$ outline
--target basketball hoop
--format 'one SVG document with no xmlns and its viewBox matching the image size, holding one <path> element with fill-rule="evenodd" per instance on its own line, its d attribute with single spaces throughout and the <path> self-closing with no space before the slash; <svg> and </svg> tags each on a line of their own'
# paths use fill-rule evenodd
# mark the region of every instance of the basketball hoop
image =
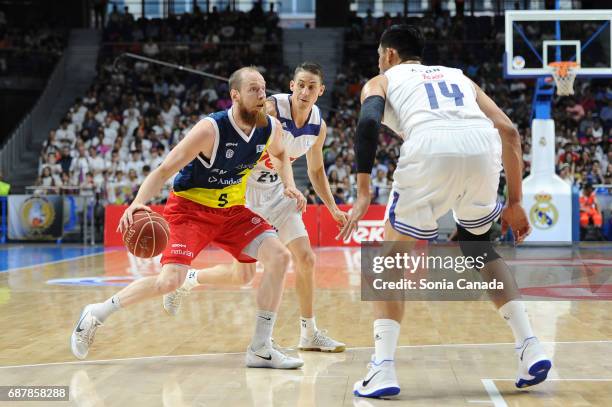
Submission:
<svg viewBox="0 0 612 407">
<path fill-rule="evenodd" d="M 557 95 L 562 96 L 574 95 L 574 83 L 577 73 L 578 63 L 571 61 L 562 61 L 560 62 L 553 62 L 548 64 L 551 70 L 557 89 Z"/>
</svg>

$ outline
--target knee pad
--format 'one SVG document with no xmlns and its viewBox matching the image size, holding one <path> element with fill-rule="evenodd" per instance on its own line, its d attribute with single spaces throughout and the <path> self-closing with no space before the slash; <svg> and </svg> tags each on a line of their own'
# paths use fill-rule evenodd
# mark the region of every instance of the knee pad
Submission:
<svg viewBox="0 0 612 407">
<path fill-rule="evenodd" d="M 501 257 L 495 250 L 490 239 L 490 230 L 481 235 L 476 235 L 471 233 L 463 227 L 457 224 L 457 238 L 462 252 L 464 256 L 473 258 L 482 257 L 484 265 Z"/>
</svg>

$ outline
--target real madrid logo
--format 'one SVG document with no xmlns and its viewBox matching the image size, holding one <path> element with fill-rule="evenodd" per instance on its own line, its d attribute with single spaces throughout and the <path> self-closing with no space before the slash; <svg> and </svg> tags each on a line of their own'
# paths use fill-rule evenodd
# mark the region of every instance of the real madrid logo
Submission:
<svg viewBox="0 0 612 407">
<path fill-rule="evenodd" d="M 23 202 L 20 208 L 19 212 L 25 229 L 28 234 L 36 235 L 45 232 L 48 227 L 53 224 L 56 215 L 54 207 L 47 199 L 40 197 L 32 197 Z"/>
<path fill-rule="evenodd" d="M 558 219 L 558 211 L 552 202 L 552 196 L 547 193 L 539 193 L 534 196 L 536 203 L 531 208 L 529 212 L 530 223 L 536 228 L 541 229 L 549 229 L 555 225 Z"/>
</svg>

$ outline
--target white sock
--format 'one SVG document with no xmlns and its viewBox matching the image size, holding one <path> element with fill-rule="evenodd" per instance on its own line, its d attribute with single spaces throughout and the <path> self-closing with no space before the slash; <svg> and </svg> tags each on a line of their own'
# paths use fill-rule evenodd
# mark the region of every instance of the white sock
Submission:
<svg viewBox="0 0 612 407">
<path fill-rule="evenodd" d="M 91 312 L 100 322 L 104 322 L 111 314 L 119 310 L 121 306 L 120 301 L 117 295 L 114 295 L 102 303 L 98 303 L 94 304 Z"/>
<path fill-rule="evenodd" d="M 385 361 L 393 361 L 399 335 L 400 331 L 400 325 L 397 321 L 390 319 L 378 319 L 374 321 L 375 358 L 374 364 L 379 364 Z"/>
<path fill-rule="evenodd" d="M 182 287 L 180 288 L 183 288 L 187 290 L 190 290 L 194 288 L 199 285 L 198 279 L 197 278 L 199 270 L 195 269 L 189 269 L 187 272 L 185 280 Z"/>
<path fill-rule="evenodd" d="M 257 310 L 256 316 L 256 320 L 255 331 L 254 336 L 252 340 L 251 347 L 252 350 L 257 350 L 263 346 L 267 345 L 271 346 L 271 341 L 272 333 L 276 317 L 276 313 L 269 311 L 261 310 Z"/>
<path fill-rule="evenodd" d="M 508 302 L 498 309 L 499 314 L 506 320 L 512 331 L 515 338 L 516 348 L 521 347 L 526 339 L 534 336 L 526 310 L 523 301 L 513 300 Z"/>
<path fill-rule="evenodd" d="M 300 317 L 301 337 L 307 338 L 311 338 L 317 330 L 315 319 L 314 315 L 312 318 L 310 318 Z"/>
</svg>

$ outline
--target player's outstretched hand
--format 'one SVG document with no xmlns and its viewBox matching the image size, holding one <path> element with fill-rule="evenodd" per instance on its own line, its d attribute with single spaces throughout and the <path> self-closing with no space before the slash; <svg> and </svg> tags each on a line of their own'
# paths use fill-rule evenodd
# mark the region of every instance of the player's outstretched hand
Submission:
<svg viewBox="0 0 612 407">
<path fill-rule="evenodd" d="M 506 234 L 508 227 L 512 230 L 515 240 L 518 243 L 522 242 L 531 232 L 531 227 L 529 223 L 524 208 L 518 203 L 514 204 L 509 204 L 502 210 L 501 219 L 502 235 Z"/>
<path fill-rule="evenodd" d="M 336 236 L 336 240 L 342 239 L 343 240 L 347 240 L 352 234 L 357 227 L 359 222 L 363 217 L 367 211 L 370 203 L 369 197 L 365 196 L 358 196 L 355 202 L 346 222 L 342 228 L 339 234 Z"/>
<path fill-rule="evenodd" d="M 306 209 L 306 200 L 302 193 L 294 187 L 285 188 L 284 193 L 287 196 L 291 198 L 296 199 L 297 203 L 297 210 L 300 212 L 304 212 Z"/>
<path fill-rule="evenodd" d="M 148 206 L 141 204 L 137 204 L 133 203 L 125 210 L 119 222 L 118 226 L 117 231 L 122 233 L 128 229 L 133 222 L 133 215 L 135 211 L 141 210 L 145 210 L 149 212 L 153 212 Z"/>
<path fill-rule="evenodd" d="M 339 224 L 340 228 L 344 227 L 348 220 L 348 214 L 338 208 L 336 208 L 330 212 L 335 221 Z"/>
</svg>

